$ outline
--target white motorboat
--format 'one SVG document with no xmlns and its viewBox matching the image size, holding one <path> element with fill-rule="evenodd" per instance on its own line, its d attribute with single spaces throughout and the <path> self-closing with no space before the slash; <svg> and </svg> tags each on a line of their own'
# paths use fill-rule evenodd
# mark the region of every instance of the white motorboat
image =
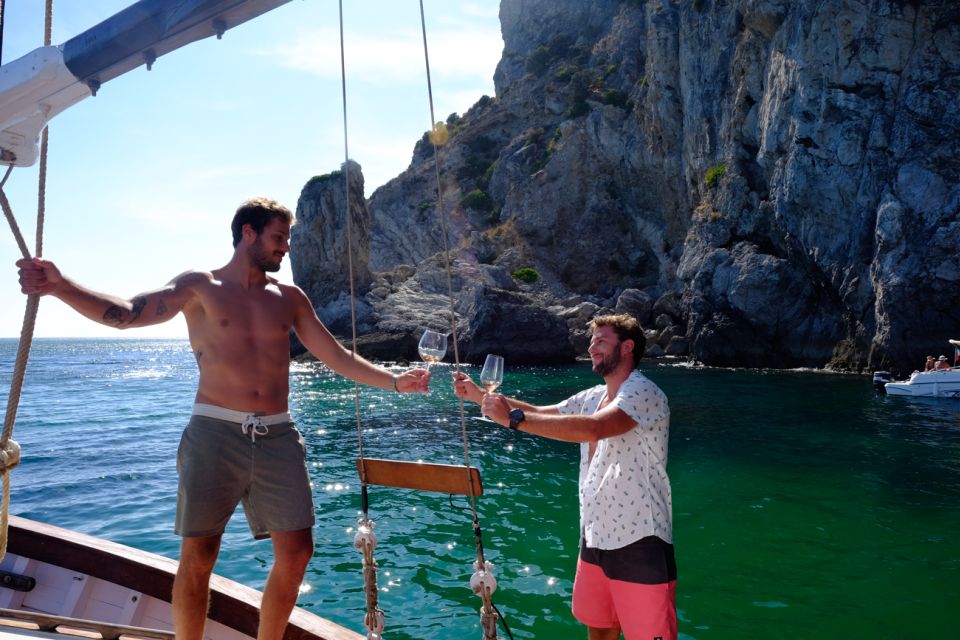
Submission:
<svg viewBox="0 0 960 640">
<path fill-rule="evenodd" d="M 883 385 L 886 395 L 925 397 L 960 398 L 960 367 L 954 366 L 951 368 L 913 373 L 907 381 L 899 382 L 888 382 Z M 960 340 L 949 340 L 950 344 L 954 346 L 954 364 L 960 360 Z"/>
<path fill-rule="evenodd" d="M 913 373 L 907 381 L 901 382 L 890 382 L 883 385 L 887 395 L 892 395 L 922 397 L 947 397 L 960 398 L 960 368 L 955 367 L 951 369 L 945 370 Z"/>
</svg>

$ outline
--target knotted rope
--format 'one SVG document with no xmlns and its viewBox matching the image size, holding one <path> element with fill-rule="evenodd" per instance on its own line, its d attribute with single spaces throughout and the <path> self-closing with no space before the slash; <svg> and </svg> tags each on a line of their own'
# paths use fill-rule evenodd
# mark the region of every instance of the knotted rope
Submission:
<svg viewBox="0 0 960 640">
<path fill-rule="evenodd" d="M 36 321 L 40 296 L 33 294 L 28 296 L 6 408 L 2 435 L 0 439 L 0 474 L 2 478 L 2 498 L 0 502 L 0 559 L 6 555 L 8 536 L 10 480 L 9 473 L 20 461 L 20 446 L 12 437 Z M 42 255 L 48 144 L 48 131 L 45 127 L 41 134 L 37 224 L 36 229 L 36 255 Z M 0 203 L 24 259 L 31 259 L 30 254 L 3 188 L 14 166 L 11 162 L 0 184 Z M 52 25 L 52 0 L 45 1 L 44 45 L 48 47 L 51 43 Z"/>
<path fill-rule="evenodd" d="M 377 541 L 373 530 L 375 523 L 368 519 L 366 511 L 358 522 L 358 529 L 354 539 L 354 546 L 363 556 L 364 591 L 366 596 L 366 612 L 363 623 L 368 630 L 368 640 L 380 640 L 385 626 L 385 614 L 378 606 L 377 564 L 373 554 Z"/>
</svg>

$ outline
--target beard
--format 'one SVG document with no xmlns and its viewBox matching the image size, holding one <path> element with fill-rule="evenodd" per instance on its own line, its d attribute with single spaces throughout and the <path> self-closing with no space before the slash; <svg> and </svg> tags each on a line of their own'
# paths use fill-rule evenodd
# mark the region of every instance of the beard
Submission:
<svg viewBox="0 0 960 640">
<path fill-rule="evenodd" d="M 259 239 L 250 247 L 250 257 L 252 264 L 264 272 L 276 272 L 280 270 L 281 262 L 282 258 L 276 258 L 272 253 L 268 253 L 263 247 Z"/>
<path fill-rule="evenodd" d="M 619 366 L 622 359 L 620 352 L 619 345 L 617 345 L 617 348 L 609 354 L 603 356 L 600 362 L 596 363 L 592 368 L 594 372 L 602 377 L 610 374 Z"/>
</svg>

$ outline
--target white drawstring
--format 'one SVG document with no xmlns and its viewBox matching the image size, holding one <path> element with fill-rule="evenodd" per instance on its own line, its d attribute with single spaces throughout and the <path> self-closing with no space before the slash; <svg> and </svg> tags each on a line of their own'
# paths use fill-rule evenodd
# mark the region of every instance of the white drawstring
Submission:
<svg viewBox="0 0 960 640">
<path fill-rule="evenodd" d="M 269 429 L 262 421 L 260 416 L 249 414 L 245 419 L 241 425 L 241 431 L 244 436 L 250 434 L 251 442 L 255 443 L 256 437 L 259 436 L 264 436 L 269 433 Z"/>
</svg>

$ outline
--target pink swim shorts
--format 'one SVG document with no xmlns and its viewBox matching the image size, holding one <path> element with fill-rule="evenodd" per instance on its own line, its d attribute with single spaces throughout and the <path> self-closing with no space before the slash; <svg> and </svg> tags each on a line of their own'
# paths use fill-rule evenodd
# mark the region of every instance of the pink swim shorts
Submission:
<svg viewBox="0 0 960 640">
<path fill-rule="evenodd" d="M 604 550 L 589 548 L 582 545 L 577 565 L 573 594 L 573 615 L 587 627 L 603 628 L 621 627 L 625 640 L 676 640 L 678 634 L 675 601 L 676 567 L 672 545 L 654 537 L 648 537 L 620 549 Z"/>
</svg>

